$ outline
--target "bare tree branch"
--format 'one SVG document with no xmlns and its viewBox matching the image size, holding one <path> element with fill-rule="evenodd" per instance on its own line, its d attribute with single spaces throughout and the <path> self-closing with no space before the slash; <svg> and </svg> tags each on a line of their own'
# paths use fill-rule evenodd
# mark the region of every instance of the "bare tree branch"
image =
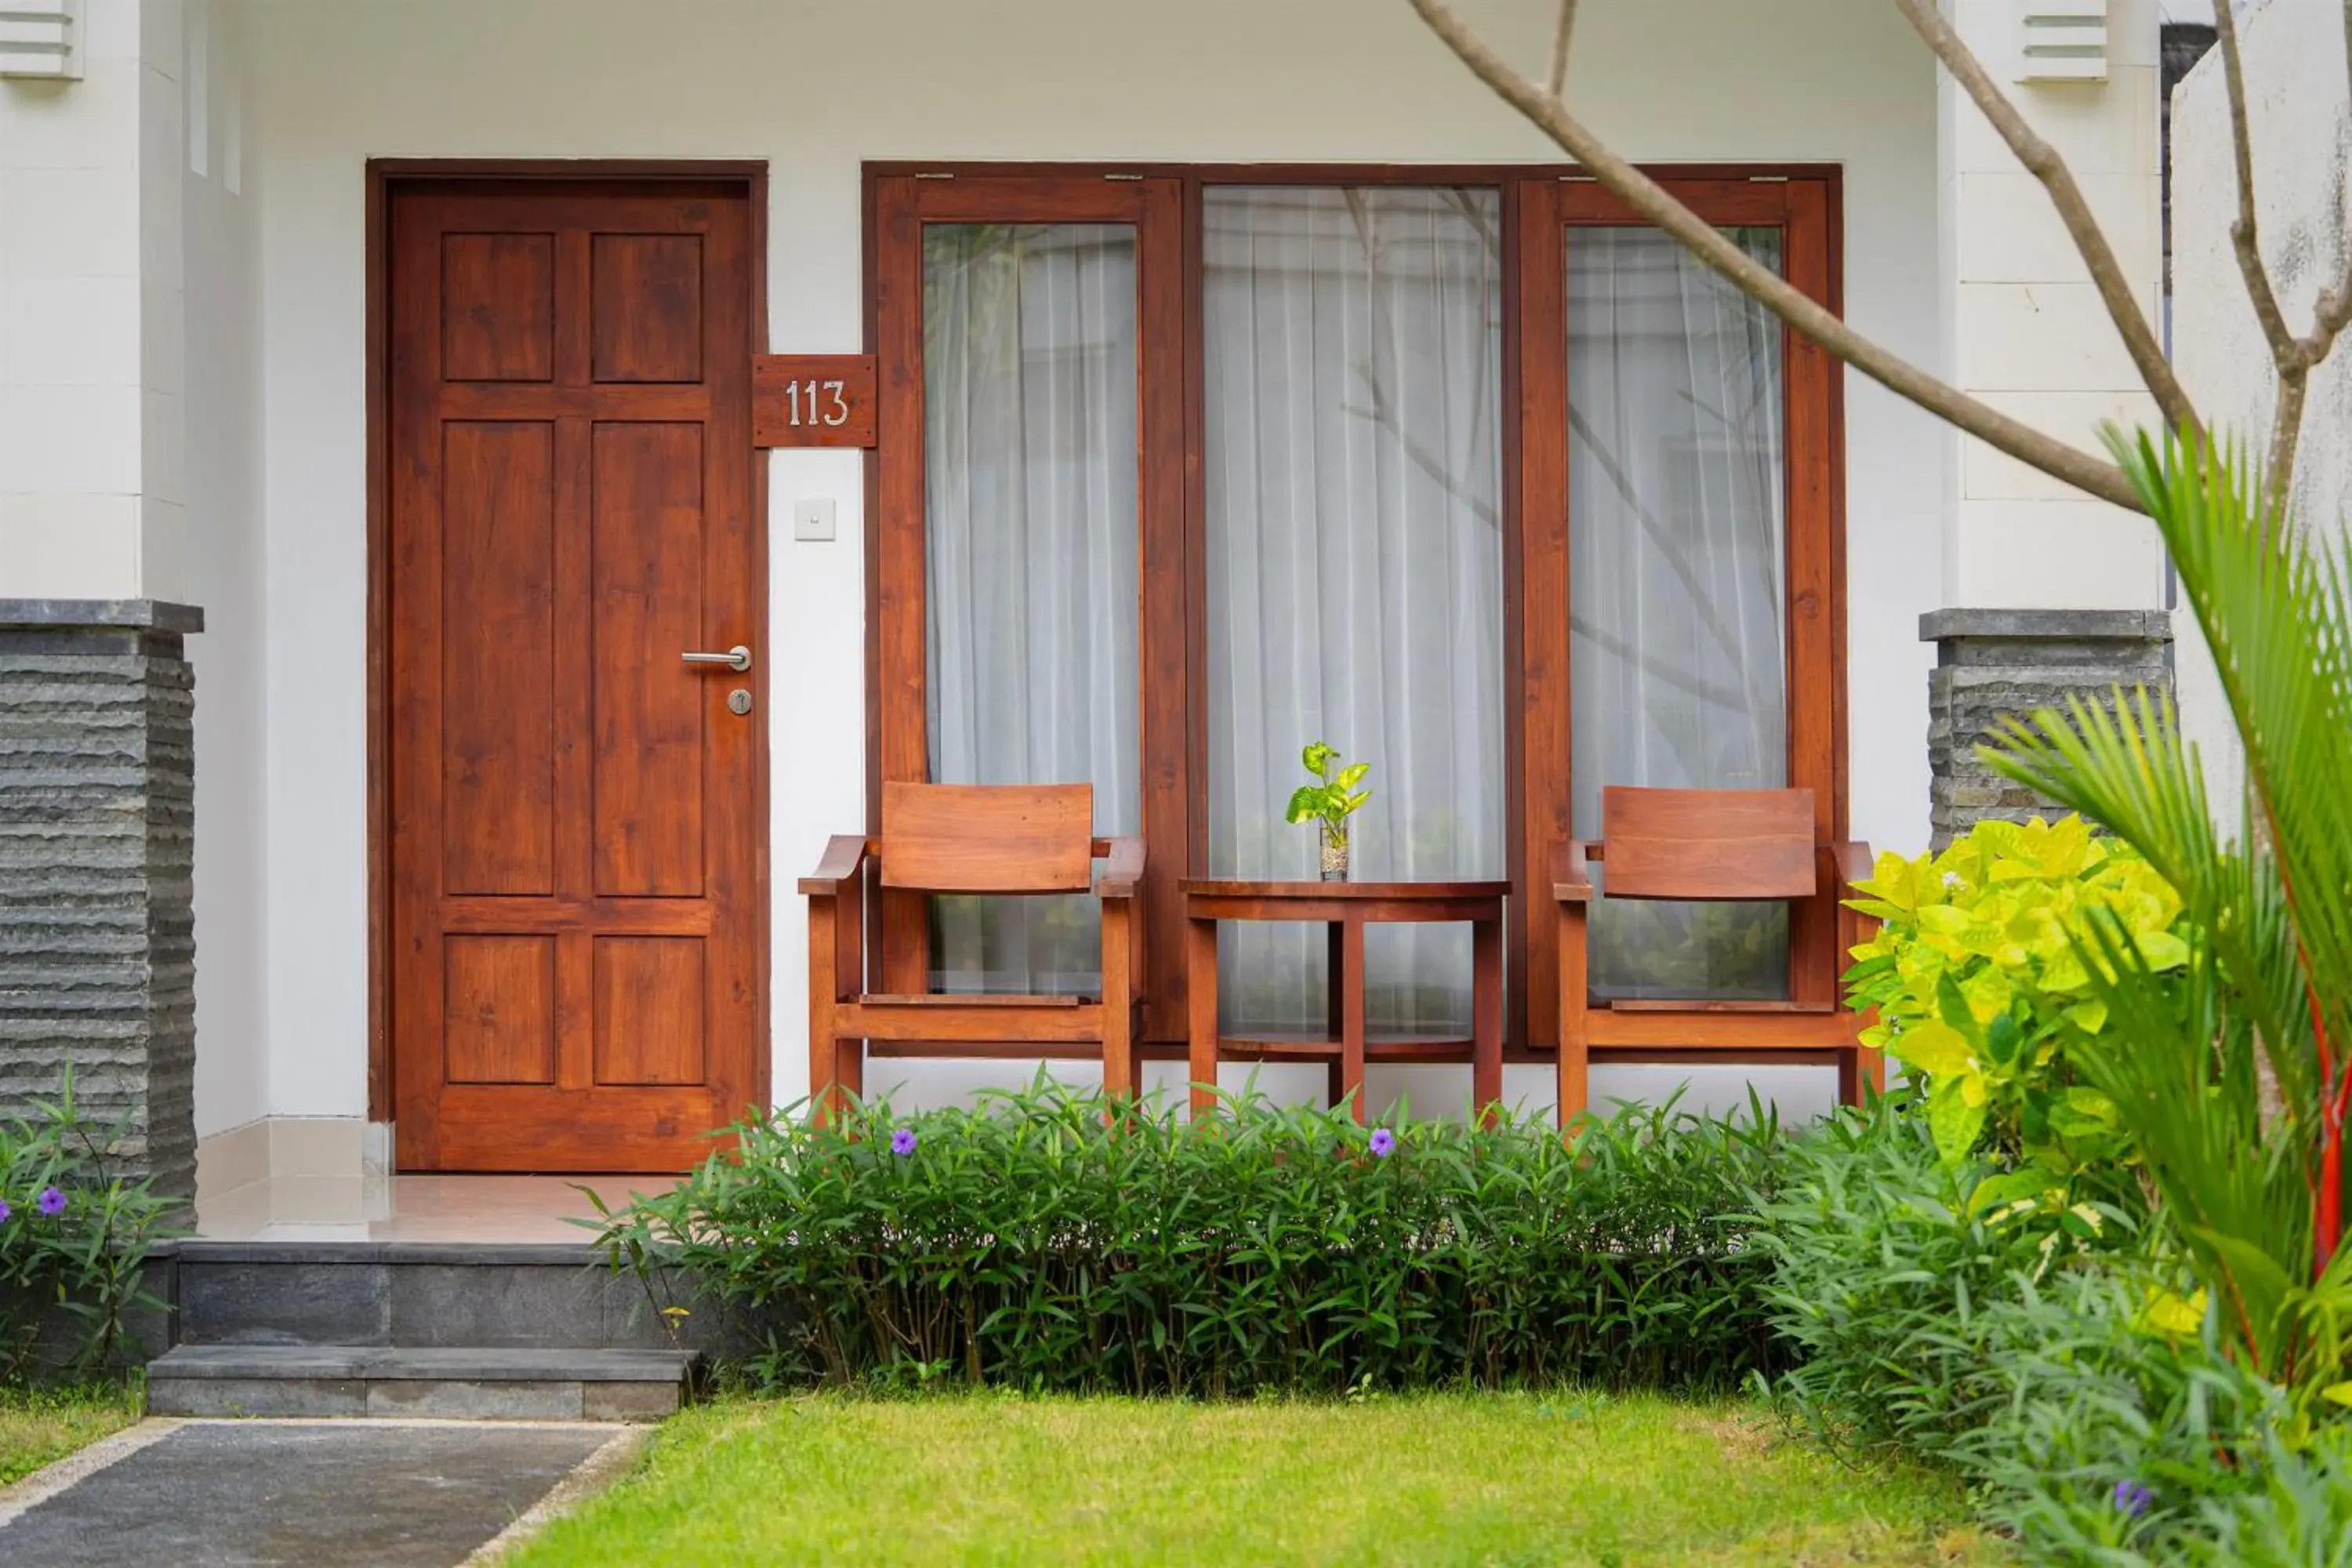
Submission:
<svg viewBox="0 0 2352 1568">
<path fill-rule="evenodd" d="M 2302 360 L 2302 347 L 2287 324 L 2259 249 L 2250 122 L 2231 0 L 2219 0 L 2214 8 L 2228 102 L 2239 211 L 2230 231 L 2237 263 L 2264 339 L 2271 350 L 2279 384 L 2265 471 L 2265 492 L 2274 500 L 2284 500 L 2283 485 L 2291 476 L 2302 413 L 2308 366 Z"/>
<path fill-rule="evenodd" d="M 1411 0 L 1420 16 L 1471 70 L 1577 161 L 1586 173 L 1797 331 L 1842 361 L 1937 416 L 2013 458 L 2095 497 L 2137 512 L 2145 508 L 2120 468 L 2015 419 L 1937 378 L 1853 331 L 1830 310 L 1749 257 L 1570 115 L 1559 99 L 1521 77 L 1474 33 L 1444 0 Z"/>
<path fill-rule="evenodd" d="M 2264 476 L 2265 492 L 2281 506 L 2289 499 L 2311 371 L 2326 360 L 2337 339 L 2352 323 L 2352 237 L 2346 239 L 2343 278 L 2336 286 L 2321 289 L 2316 302 L 2313 331 L 2298 338 L 2286 321 L 2259 249 L 2249 110 L 2245 94 L 2242 53 L 2230 0 L 2218 0 L 2214 10 L 2228 101 L 2239 213 L 2230 230 L 2236 259 L 2265 341 L 2272 352 L 2279 383 Z M 2352 87 L 2352 0 L 2345 0 L 2347 87 Z"/>
<path fill-rule="evenodd" d="M 2023 167 L 2042 183 L 2077 250 L 2141 378 L 2170 427 L 2201 437 L 2202 425 L 2072 172 L 2056 150 L 2032 129 L 1995 82 L 1933 0 L 1895 0 L 1898 7 L 2003 140 Z"/>
<path fill-rule="evenodd" d="M 1575 26 L 1578 0 L 1560 0 L 1560 7 L 1556 26 L 1549 84 L 1549 95 L 1556 99 L 1562 97 L 1567 73 L 1571 36 Z"/>
</svg>

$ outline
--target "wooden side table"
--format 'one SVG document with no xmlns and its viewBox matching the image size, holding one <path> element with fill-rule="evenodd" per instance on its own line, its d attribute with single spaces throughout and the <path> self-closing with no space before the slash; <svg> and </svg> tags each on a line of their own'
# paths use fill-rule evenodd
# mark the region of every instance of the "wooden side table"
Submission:
<svg viewBox="0 0 2352 1568">
<path fill-rule="evenodd" d="M 1188 1068 L 1195 1116 L 1213 1109 L 1218 1063 L 1223 1059 L 1328 1060 L 1334 1104 L 1352 1093 L 1355 1119 L 1366 1118 L 1361 1092 L 1366 1061 L 1471 1063 L 1474 1103 L 1481 1114 L 1501 1099 L 1504 910 L 1507 881 L 1374 883 L 1186 879 L 1179 883 L 1186 904 L 1185 948 L 1188 988 Z M 1329 942 L 1328 1034 L 1221 1036 L 1218 1022 L 1218 921 L 1324 922 Z M 1473 929 L 1473 1031 L 1470 1038 L 1423 1036 L 1368 1040 L 1365 1022 L 1364 930 L 1371 923 L 1469 923 Z"/>
</svg>

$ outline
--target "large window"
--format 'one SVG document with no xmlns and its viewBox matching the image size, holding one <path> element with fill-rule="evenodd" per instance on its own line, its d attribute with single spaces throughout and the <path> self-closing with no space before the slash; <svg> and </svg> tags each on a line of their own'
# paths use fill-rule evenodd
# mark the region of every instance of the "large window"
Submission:
<svg viewBox="0 0 2352 1568">
<path fill-rule="evenodd" d="M 1540 1047 L 1554 1037 L 1550 858 L 1569 835 L 1593 836 L 1603 784 L 1813 788 L 1825 833 L 1843 830 L 1837 384 L 1827 363 L 1587 181 L 1548 170 L 985 169 L 870 169 L 873 344 L 882 363 L 881 444 L 870 470 L 871 778 L 1093 784 L 1098 831 L 1146 838 L 1147 1037 L 1183 1033 L 1180 878 L 1311 879 L 1315 839 L 1280 815 L 1309 740 L 1372 763 L 1374 797 L 1353 835 L 1358 879 L 1510 879 L 1510 1038 Z M 1603 882 L 1592 984 L 1604 994 L 1826 999 L 1835 984 L 1832 910 L 1607 904 Z M 884 899 L 880 952 L 891 989 L 1090 990 L 1099 958 L 1088 903 Z M 1818 170 L 1673 173 L 1676 193 L 1755 257 L 1835 308 L 1835 175 Z M 1429 1040 L 1467 1032 L 1467 933 L 1388 929 L 1367 953 L 1373 1028 Z M 1224 947 L 1227 1030 L 1264 1036 L 1323 1018 L 1323 935 L 1260 926 Z"/>
<path fill-rule="evenodd" d="M 1282 819 L 1307 742 L 1323 741 L 1371 765 L 1371 797 L 1351 829 L 1354 875 L 1367 881 L 1494 878 L 1505 875 L 1500 197 L 1492 188 L 1214 186 L 1202 194 L 1203 471 L 1209 875 L 1310 880 L 1318 875 L 1317 838 Z M 1367 1020 L 1375 1027 L 1467 1036 L 1471 1018 L 1466 930 L 1387 925 L 1367 932 Z M 1326 1016 L 1323 931 L 1256 925 L 1246 942 L 1223 942 L 1220 991 L 1231 1023 L 1251 1035 L 1311 1028 Z"/>
<path fill-rule="evenodd" d="M 1785 787 L 1787 781 L 1785 432 L 1781 330 L 1774 318 L 1657 230 L 1591 226 L 1570 231 L 1566 246 L 1573 826 L 1579 837 L 1598 837 L 1603 784 L 1724 789 Z M 1602 898 L 1591 912 L 1591 989 L 1599 995 L 1773 1000 L 1788 996 L 1787 906 L 1609 901 L 1605 863 L 1595 870 Z M 1745 227 L 1731 234 L 1750 256 L 1779 269 L 1780 231 Z"/>
<path fill-rule="evenodd" d="M 930 778 L 956 784 L 1091 783 L 1098 835 L 1139 831 L 1137 347 L 1135 233 L 1131 225 L 940 224 L 923 230 L 926 704 Z M 1090 898 L 935 900 L 931 911 L 931 981 L 937 990 L 1091 991 L 1099 985 L 1097 907 Z"/>
</svg>

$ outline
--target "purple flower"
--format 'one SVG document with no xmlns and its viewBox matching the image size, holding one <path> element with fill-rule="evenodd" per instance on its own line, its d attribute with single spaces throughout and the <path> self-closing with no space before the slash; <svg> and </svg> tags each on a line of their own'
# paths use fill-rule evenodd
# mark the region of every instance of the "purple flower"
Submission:
<svg viewBox="0 0 2352 1568">
<path fill-rule="evenodd" d="M 893 1132 L 890 1142 L 890 1148 L 893 1154 L 901 1157 L 910 1156 L 915 1151 L 919 1142 L 918 1135 L 912 1129 L 901 1128 Z"/>
<path fill-rule="evenodd" d="M 0 1200 L 0 1223 L 5 1223 L 10 1219 L 14 1212 L 11 1206 L 4 1200 Z"/>
<path fill-rule="evenodd" d="M 1379 1128 L 1371 1133 L 1369 1145 L 1370 1153 L 1376 1158 L 1384 1159 L 1393 1153 L 1397 1142 L 1394 1132 L 1386 1128 Z"/>
<path fill-rule="evenodd" d="M 62 1213 L 67 1205 L 66 1196 L 60 1189 L 53 1185 L 43 1189 L 37 1201 L 37 1211 L 45 1217 L 54 1217 Z"/>
<path fill-rule="evenodd" d="M 2132 1518 L 2138 1518 L 2153 1505 L 2153 1494 L 2145 1487 L 2127 1479 L 2117 1480 L 2111 1494 L 2112 1504 L 2118 1510 Z"/>
</svg>

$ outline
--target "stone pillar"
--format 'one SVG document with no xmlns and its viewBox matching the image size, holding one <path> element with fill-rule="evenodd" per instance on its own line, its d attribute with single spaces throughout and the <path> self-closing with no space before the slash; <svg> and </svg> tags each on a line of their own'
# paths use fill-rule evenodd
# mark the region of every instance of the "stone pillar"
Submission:
<svg viewBox="0 0 2352 1568">
<path fill-rule="evenodd" d="M 0 1113 L 58 1092 L 70 1070 L 78 1105 L 102 1124 L 122 1123 L 121 1154 L 131 1172 L 154 1174 L 160 1191 L 194 1194 L 193 1081 L 194 1041 L 193 681 L 183 638 L 203 627 L 200 610 L 164 602 L 0 599 Z"/>
<path fill-rule="evenodd" d="M 2160 610 L 1950 609 L 1923 615 L 1919 635 L 1937 646 L 1937 661 L 1929 678 L 1929 747 L 1933 845 L 1939 850 L 1984 818 L 2019 820 L 2056 810 L 2044 797 L 1998 774 L 1976 755 L 1979 744 L 2007 717 L 2064 705 L 2069 697 L 2108 699 L 2116 687 L 2170 691 L 2173 680 L 2170 615 Z"/>
</svg>

